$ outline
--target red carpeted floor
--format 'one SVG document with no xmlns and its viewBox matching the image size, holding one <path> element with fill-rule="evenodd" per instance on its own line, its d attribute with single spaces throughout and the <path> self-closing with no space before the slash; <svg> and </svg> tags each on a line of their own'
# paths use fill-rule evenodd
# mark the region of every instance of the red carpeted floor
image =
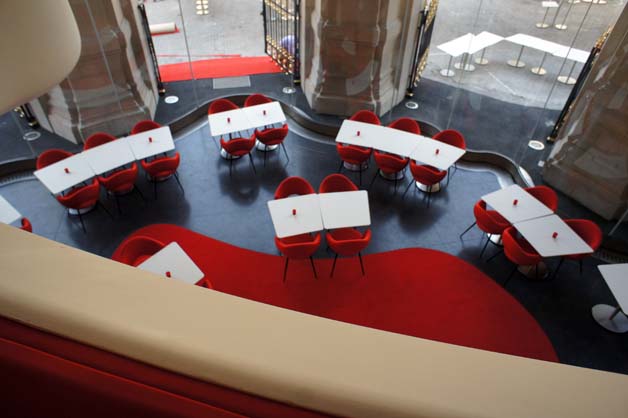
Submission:
<svg viewBox="0 0 628 418">
<path fill-rule="evenodd" d="M 213 284 L 215 290 L 253 300 L 301 312 L 387 331 L 481 349 L 552 361 L 559 361 L 549 340 L 533 317 L 511 296 L 491 279 L 473 266 L 449 254 L 429 249 L 411 248 L 364 256 L 366 275 L 361 278 L 358 258 L 339 258 L 333 278 L 329 277 L 332 259 L 315 259 L 319 279 L 314 278 L 308 260 L 291 260 L 286 284 L 282 282 L 284 258 L 243 249 L 173 225 L 155 224 L 141 229 L 132 234 L 149 236 L 165 242 L 177 241 L 204 272 Z"/>
<path fill-rule="evenodd" d="M 269 73 L 277 73 L 282 71 L 268 56 L 263 56 L 259 57 L 236 57 L 191 61 L 195 79 L 211 78 L 230 77 Z M 160 65 L 159 68 L 162 81 L 166 82 L 192 80 L 192 73 L 188 62 L 182 63 Z"/>
</svg>

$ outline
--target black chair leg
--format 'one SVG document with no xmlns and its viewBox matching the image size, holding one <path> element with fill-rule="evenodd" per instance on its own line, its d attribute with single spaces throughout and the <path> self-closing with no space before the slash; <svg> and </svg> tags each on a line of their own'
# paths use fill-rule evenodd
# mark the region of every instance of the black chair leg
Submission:
<svg viewBox="0 0 628 418">
<path fill-rule="evenodd" d="M 490 262 L 493 259 L 499 255 L 503 253 L 503 249 L 500 249 L 500 250 L 496 252 L 496 253 L 486 260 L 486 262 Z"/>
<path fill-rule="evenodd" d="M 395 173 L 394 186 L 394 193 L 392 194 L 396 195 L 397 186 L 398 182 L 396 175 Z"/>
<path fill-rule="evenodd" d="M 264 145 L 264 155 L 263 166 L 265 169 L 266 163 L 268 150 L 267 149 L 267 145 Z"/>
<path fill-rule="evenodd" d="M 253 158 L 251 154 L 251 153 L 248 154 L 250 162 L 250 163 L 255 174 L 256 174 L 256 169 L 254 163 Z"/>
<path fill-rule="evenodd" d="M 180 188 L 182 192 L 182 194 L 185 194 L 184 188 L 183 187 L 178 176 L 177 172 L 174 172 L 174 176 L 176 181 Z"/>
<path fill-rule="evenodd" d="M 557 267 L 556 268 L 552 277 L 554 280 L 557 276 L 558 272 L 560 269 L 564 261 L 564 259 L 562 256 Z"/>
<path fill-rule="evenodd" d="M 154 200 L 157 200 L 157 183 L 156 179 L 153 179 L 153 183 L 154 187 L 153 185 L 154 193 Z"/>
<path fill-rule="evenodd" d="M 233 160 L 235 159 L 231 158 L 229 160 L 229 173 L 231 177 L 232 174 Z"/>
<path fill-rule="evenodd" d="M 286 156 L 287 162 L 288 164 L 290 160 L 284 144 L 282 141 L 281 145 L 282 149 L 283 149 Z"/>
<path fill-rule="evenodd" d="M 140 197 L 141 197 L 144 202 L 146 201 L 145 197 L 137 185 L 135 185 L 133 190 L 137 193 L 138 193 Z"/>
<path fill-rule="evenodd" d="M 283 281 L 285 284 L 287 271 L 288 267 L 289 259 L 290 258 L 286 257 L 285 265 L 284 266 L 283 277 Z"/>
<path fill-rule="evenodd" d="M 480 259 L 482 258 L 483 254 L 485 251 L 487 247 L 490 240 L 491 235 L 489 234 L 487 238 L 487 240 L 480 254 Z"/>
<path fill-rule="evenodd" d="M 518 268 L 518 267 L 519 266 L 515 265 L 511 272 L 504 283 L 503 285 L 504 289 L 508 283 Z"/>
<path fill-rule="evenodd" d="M 583 259 L 580 259 L 579 262 L 579 272 L 581 276 L 583 272 Z"/>
<path fill-rule="evenodd" d="M 360 169 L 359 172 L 359 185 L 361 188 L 362 184 L 362 171 L 364 170 Z"/>
<path fill-rule="evenodd" d="M 452 167 L 448 168 L 447 173 L 447 179 L 446 186 L 450 185 L 449 184 L 450 178 L 450 174 L 451 168 Z"/>
<path fill-rule="evenodd" d="M 334 260 L 332 266 L 331 272 L 330 273 L 330 277 L 333 277 L 333 274 L 335 270 L 336 263 L 338 256 L 338 254 L 335 254 Z"/>
<path fill-rule="evenodd" d="M 338 173 L 341 173 L 342 172 L 343 164 L 344 166 L 344 162 L 342 159 L 340 162 L 340 165 L 338 169 Z"/>
<path fill-rule="evenodd" d="M 314 275 L 314 276 L 317 280 L 317 274 L 314 263 L 312 256 L 309 257 L 311 265 Z"/>
<path fill-rule="evenodd" d="M 99 202 L 97 202 L 96 205 L 100 208 L 113 220 L 114 218 L 113 216 L 105 206 Z"/>
<path fill-rule="evenodd" d="M 86 229 L 84 224 L 80 210 L 77 210 L 78 215 L 80 223 L 84 233 L 86 233 Z"/>
<path fill-rule="evenodd" d="M 377 178 L 377 177 L 379 174 L 379 170 L 376 170 L 375 174 L 370 183 L 368 187 L 368 190 L 370 190 L 374 183 Z"/>
<path fill-rule="evenodd" d="M 432 186 L 431 184 L 428 188 L 427 199 L 427 207 L 429 210 L 431 198 L 432 192 Z"/>
<path fill-rule="evenodd" d="M 463 234 L 464 235 L 476 225 L 476 224 L 475 220 L 462 234 L 461 233 L 459 237 L 462 238 Z"/>
<path fill-rule="evenodd" d="M 120 216 L 122 213 L 120 207 L 119 200 L 119 196 L 116 194 L 114 194 L 116 205 L 117 211 Z"/>
<path fill-rule="evenodd" d="M 365 274 L 365 272 L 362 258 L 361 253 L 360 251 L 358 254 L 358 255 L 360 263 L 362 275 L 363 277 Z"/>
<path fill-rule="evenodd" d="M 405 196 L 410 188 L 414 182 L 414 181 L 415 180 L 411 179 L 402 196 L 402 200 L 406 199 L 405 198 Z"/>
</svg>

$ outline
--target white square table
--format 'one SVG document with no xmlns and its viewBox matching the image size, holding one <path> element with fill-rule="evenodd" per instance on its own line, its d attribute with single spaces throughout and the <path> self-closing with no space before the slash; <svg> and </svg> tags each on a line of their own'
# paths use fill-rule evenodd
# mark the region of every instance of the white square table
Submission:
<svg viewBox="0 0 628 418">
<path fill-rule="evenodd" d="M 94 171 L 88 163 L 83 153 L 79 153 L 38 170 L 33 173 L 44 185 L 52 194 L 57 194 L 91 178 L 95 176 Z"/>
<path fill-rule="evenodd" d="M 82 153 L 93 170 L 95 174 L 99 175 L 112 170 L 136 160 L 135 155 L 134 155 L 128 142 L 128 138 L 121 138 L 87 150 Z"/>
<path fill-rule="evenodd" d="M 571 68 L 567 76 L 558 76 L 557 79 L 560 83 L 571 85 L 576 83 L 576 79 L 571 76 L 575 68 L 576 62 L 582 63 L 586 63 L 588 60 L 591 52 L 574 48 L 565 47 L 553 53 L 554 56 L 562 58 L 566 58 L 573 61 Z"/>
<path fill-rule="evenodd" d="M 242 110 L 249 122 L 249 128 L 255 128 L 268 125 L 272 125 L 276 123 L 282 123 L 287 120 L 279 102 L 274 101 L 268 103 L 242 108 Z"/>
<path fill-rule="evenodd" d="M 246 115 L 241 108 L 208 115 L 209 125 L 211 136 L 221 136 L 235 132 L 246 131 L 251 128 L 251 124 Z"/>
<path fill-rule="evenodd" d="M 304 195 L 273 200 L 268 202 L 268 207 L 276 234 L 277 238 L 283 238 L 322 230 L 323 228 L 319 198 L 317 194 Z"/>
<path fill-rule="evenodd" d="M 604 304 L 595 305 L 592 309 L 592 314 L 594 318 L 601 326 L 610 331 L 618 333 L 628 332 L 628 318 L 625 314 L 628 310 L 628 263 L 619 264 L 601 265 L 598 268 L 618 304 L 617 306 L 612 306 Z"/>
<path fill-rule="evenodd" d="M 172 278 L 180 280 L 190 284 L 195 284 L 204 277 L 204 274 L 196 265 L 180 246 L 177 242 L 172 242 L 136 267 L 154 273 L 163 277 L 168 277 L 168 274 Z"/>
<path fill-rule="evenodd" d="M 532 246 L 543 257 L 549 257 L 576 254 L 586 254 L 594 252 L 592 248 L 577 234 L 557 215 L 550 215 L 544 217 L 532 219 L 514 224 L 517 230 Z"/>
<path fill-rule="evenodd" d="M 156 129 L 128 136 L 126 139 L 136 159 L 140 160 L 171 151 L 175 148 L 171 132 L 169 126 L 165 126 Z"/>
<path fill-rule="evenodd" d="M 466 152 L 465 150 L 427 137 L 423 137 L 409 156 L 412 160 L 438 168 L 440 170 L 446 170 L 459 160 Z"/>
<path fill-rule="evenodd" d="M 320 205 L 321 215 L 324 228 L 329 229 L 362 226 L 366 226 L 371 224 L 370 210 L 367 191 L 362 190 L 357 191 L 324 193 L 318 194 Z"/>
<path fill-rule="evenodd" d="M 483 200 L 511 223 L 521 222 L 527 220 L 551 215 L 553 211 L 518 185 L 515 184 L 483 196 L 481 199 Z"/>
<path fill-rule="evenodd" d="M 0 222 L 7 224 L 10 224 L 21 218 L 21 214 L 2 196 L 0 194 Z"/>
<path fill-rule="evenodd" d="M 473 54 L 482 50 L 481 57 L 476 59 L 475 63 L 479 65 L 484 65 L 488 64 L 488 60 L 484 58 L 485 52 L 487 48 L 500 42 L 505 38 L 487 31 L 484 31 L 473 37 L 471 46 L 468 53 Z"/>
<path fill-rule="evenodd" d="M 521 49 L 516 60 L 510 60 L 507 62 L 510 66 L 518 68 L 524 67 L 525 63 L 520 60 L 525 47 L 536 49 L 544 52 L 544 54 L 541 63 L 538 67 L 534 67 L 539 71 L 531 71 L 534 73 L 540 75 L 546 74 L 542 67 L 542 65 L 545 59 L 546 54 L 551 54 L 565 47 L 559 44 L 526 34 L 519 33 L 504 39 L 521 46 Z"/>
<path fill-rule="evenodd" d="M 544 9 L 545 7 L 545 13 L 542 21 L 538 23 L 536 23 L 535 27 L 542 29 L 549 28 L 550 24 L 545 23 L 547 16 L 549 12 L 550 8 L 558 8 L 559 4 L 555 1 L 542 1 L 541 4 Z"/>
<path fill-rule="evenodd" d="M 472 42 L 474 35 L 470 33 L 461 36 L 450 41 L 444 43 L 437 46 L 437 48 L 449 55 L 450 57 L 447 69 L 442 69 L 440 72 L 441 75 L 445 77 L 451 77 L 455 75 L 454 71 L 450 69 L 453 58 L 468 52 Z M 472 66 L 467 68 L 471 70 Z M 465 67 L 460 67 L 467 69 L 466 65 Z"/>
<path fill-rule="evenodd" d="M 404 157 L 408 157 L 422 139 L 421 136 L 392 128 L 345 119 L 343 122 L 336 138 L 336 142 L 353 145 L 361 146 L 375 149 Z"/>
</svg>

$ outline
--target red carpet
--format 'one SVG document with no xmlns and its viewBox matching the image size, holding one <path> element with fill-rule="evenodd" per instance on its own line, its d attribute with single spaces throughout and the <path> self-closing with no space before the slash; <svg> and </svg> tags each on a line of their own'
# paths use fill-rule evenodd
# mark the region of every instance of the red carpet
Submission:
<svg viewBox="0 0 628 418">
<path fill-rule="evenodd" d="M 281 69 L 267 56 L 259 57 L 237 57 L 191 61 L 195 79 L 243 76 L 248 75 L 281 72 Z M 166 82 L 192 80 L 189 62 L 183 63 L 159 65 L 162 81 Z"/>
<path fill-rule="evenodd" d="M 156 224 L 140 229 L 133 234 L 153 237 L 165 243 L 177 241 L 212 282 L 215 290 L 280 307 L 377 329 L 492 351 L 552 361 L 559 361 L 550 342 L 534 318 L 511 296 L 492 280 L 473 266 L 453 256 L 439 251 L 416 248 L 366 255 L 364 259 L 366 276 L 361 277 L 358 258 L 339 258 L 333 278 L 329 277 L 332 259 L 315 259 L 319 280 L 314 279 L 308 260 L 291 260 L 286 284 L 282 283 L 284 258 L 239 248 L 173 225 Z"/>
</svg>

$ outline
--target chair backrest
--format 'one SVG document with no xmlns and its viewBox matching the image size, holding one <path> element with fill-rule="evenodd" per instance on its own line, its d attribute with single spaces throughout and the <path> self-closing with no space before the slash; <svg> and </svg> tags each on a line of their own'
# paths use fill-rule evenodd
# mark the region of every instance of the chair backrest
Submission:
<svg viewBox="0 0 628 418">
<path fill-rule="evenodd" d="M 249 138 L 235 138 L 227 141 L 222 138 L 220 140 L 221 147 L 225 149 L 228 153 L 232 154 L 239 151 L 244 152 L 250 152 L 255 145 L 256 141 L 256 136 L 254 132 Z"/>
<path fill-rule="evenodd" d="M 315 193 L 315 191 L 309 182 L 305 179 L 301 177 L 296 176 L 292 176 L 285 179 L 280 183 L 275 192 L 274 198 L 279 199 L 287 197 L 293 195 L 302 195 L 311 194 Z"/>
<path fill-rule="evenodd" d="M 517 234 L 515 227 L 510 226 L 502 233 L 502 240 L 506 257 L 515 264 L 524 266 L 537 264 L 541 260 L 541 256 L 535 251 L 531 247 L 523 238 L 519 238 L 515 235 Z"/>
<path fill-rule="evenodd" d="M 451 129 L 447 129 L 439 132 L 433 136 L 433 139 L 442 142 L 462 149 L 466 149 L 466 144 L 465 140 L 463 136 L 459 131 Z"/>
<path fill-rule="evenodd" d="M 74 190 L 66 195 L 61 195 L 57 196 L 57 200 L 65 207 L 73 209 L 81 209 L 92 206 L 98 201 L 100 193 L 100 185 L 97 179 L 94 179 L 92 183 L 90 184 Z"/>
<path fill-rule="evenodd" d="M 144 170 L 150 175 L 154 177 L 160 177 L 170 175 L 176 171 L 180 163 L 180 155 L 177 151 L 174 156 L 170 157 L 165 157 L 159 158 L 149 162 L 142 160 L 141 163 Z"/>
<path fill-rule="evenodd" d="M 227 99 L 217 99 L 211 103 L 208 109 L 208 114 L 213 114 L 231 110 L 239 109 L 237 105 L 231 101 Z"/>
<path fill-rule="evenodd" d="M 258 140 L 263 143 L 267 145 L 275 145 L 281 143 L 286 137 L 288 133 L 288 125 L 284 124 L 281 128 L 274 128 L 266 129 L 262 131 L 255 130 L 255 135 Z"/>
<path fill-rule="evenodd" d="M 62 160 L 69 157 L 73 155 L 72 153 L 61 149 L 51 149 L 46 151 L 45 151 L 38 156 L 36 163 L 36 167 L 38 170 Z"/>
<path fill-rule="evenodd" d="M 161 125 L 151 120 L 144 120 L 137 122 L 133 127 L 130 134 L 137 134 L 139 133 L 148 131 L 162 127 L 161 126 Z"/>
<path fill-rule="evenodd" d="M 314 236 L 307 234 L 303 234 L 282 239 L 275 237 L 275 242 L 278 249 L 284 256 L 291 258 L 306 258 L 312 255 L 319 248 L 321 241 L 321 234 L 317 232 Z"/>
<path fill-rule="evenodd" d="M 132 167 L 127 169 L 121 170 L 114 173 L 107 177 L 98 176 L 98 181 L 108 190 L 112 190 L 122 188 L 127 184 L 130 188 L 134 183 L 138 176 L 138 168 L 137 163 L 133 163 Z"/>
<path fill-rule="evenodd" d="M 360 164 L 365 161 L 368 160 L 372 152 L 372 149 L 348 145 L 344 145 L 340 143 L 336 144 L 337 151 L 342 160 L 349 162 L 352 164 Z"/>
<path fill-rule="evenodd" d="M 555 212 L 558 208 L 558 197 L 555 191 L 549 187 L 541 185 L 540 186 L 528 187 L 524 189 L 530 194 L 540 201 L 553 211 Z"/>
<path fill-rule="evenodd" d="M 350 191 L 357 191 L 358 188 L 349 178 L 342 174 L 332 174 L 325 177 L 319 186 L 319 193 L 341 192 Z"/>
<path fill-rule="evenodd" d="M 21 229 L 28 232 L 32 232 L 32 225 L 28 218 L 25 217 L 21 219 Z"/>
<path fill-rule="evenodd" d="M 378 151 L 374 151 L 374 158 L 377 165 L 380 169 L 385 170 L 399 171 L 406 167 L 410 159 L 397 156 L 397 155 L 382 153 Z"/>
<path fill-rule="evenodd" d="M 428 165 L 424 165 L 416 163 L 416 161 L 412 160 L 409 162 L 411 174 L 415 180 L 427 185 L 431 184 L 435 184 L 440 181 L 446 176 L 447 172 L 439 170 L 436 168 Z"/>
<path fill-rule="evenodd" d="M 113 136 L 103 132 L 96 132 L 88 137 L 85 141 L 83 149 L 85 150 L 99 146 L 117 139 Z"/>
<path fill-rule="evenodd" d="M 490 234 L 502 234 L 504 230 L 510 226 L 509 222 L 494 211 L 490 211 L 486 209 L 486 202 L 479 200 L 475 205 L 473 210 L 475 219 L 479 229 Z"/>
<path fill-rule="evenodd" d="M 599 226 L 595 223 L 589 220 L 585 219 L 568 219 L 564 222 L 575 232 L 595 251 L 599 248 L 601 244 L 603 239 L 603 235 L 602 231 Z"/>
<path fill-rule="evenodd" d="M 166 246 L 164 243 L 153 238 L 145 236 L 134 236 L 126 241 L 122 244 L 115 260 L 129 265 L 136 266 L 149 257 L 155 254 Z"/>
<path fill-rule="evenodd" d="M 343 256 L 349 256 L 357 254 L 366 248 L 370 242 L 371 238 L 371 230 L 367 229 L 361 236 L 358 231 L 356 238 L 342 239 L 334 238 L 333 233 L 326 234 L 326 238 L 327 242 L 332 250 L 336 253 Z"/>
<path fill-rule="evenodd" d="M 381 125 L 381 121 L 377 115 L 371 111 L 367 110 L 361 110 L 351 115 L 350 120 L 354 121 L 358 121 L 377 125 Z"/>
<path fill-rule="evenodd" d="M 246 107 L 258 105 L 266 103 L 272 102 L 272 99 L 269 98 L 264 95 L 259 93 L 254 93 L 256 94 L 249 95 L 246 99 L 244 103 L 244 107 Z"/>
<path fill-rule="evenodd" d="M 415 134 L 421 134 L 420 126 L 417 121 L 411 118 L 406 117 L 402 117 L 397 119 L 388 125 L 391 128 L 408 132 Z"/>
</svg>

